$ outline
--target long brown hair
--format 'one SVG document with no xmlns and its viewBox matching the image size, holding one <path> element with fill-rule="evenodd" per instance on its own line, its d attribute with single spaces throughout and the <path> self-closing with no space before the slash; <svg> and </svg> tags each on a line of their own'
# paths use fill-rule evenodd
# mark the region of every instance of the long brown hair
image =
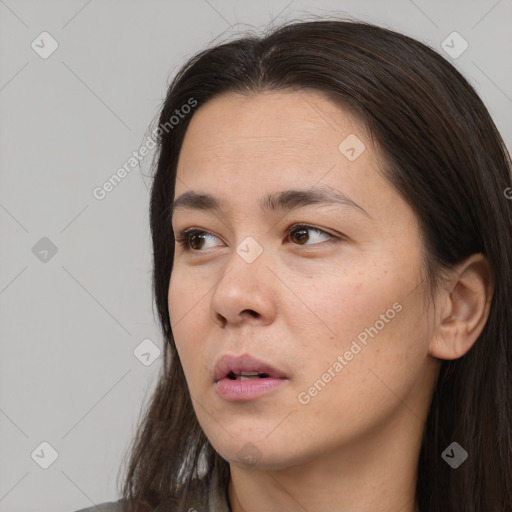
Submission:
<svg viewBox="0 0 512 512">
<path fill-rule="evenodd" d="M 511 158 L 484 104 L 463 76 L 435 51 L 413 39 L 387 29 L 365 23 L 331 19 L 286 23 L 262 37 L 251 34 L 200 52 L 186 63 L 171 83 L 158 121 L 169 128 L 158 132 L 158 155 L 151 195 L 150 216 L 154 258 L 153 291 L 165 343 L 162 371 L 155 392 L 140 424 L 132 448 L 122 491 L 124 500 L 157 506 L 177 496 L 195 477 L 202 476 L 207 488 L 214 472 L 226 489 L 229 479 L 229 464 L 215 452 L 197 421 L 175 345 L 168 310 L 168 288 L 173 264 L 175 240 L 171 222 L 178 156 L 192 112 L 170 126 L 169 121 L 183 105 L 196 103 L 194 110 L 221 93 L 255 94 L 261 91 L 311 89 L 322 91 L 353 108 L 375 139 L 386 158 L 384 174 L 406 200 L 420 220 L 430 289 L 435 290 L 439 273 L 472 254 L 481 252 L 491 264 L 495 286 L 489 318 L 477 342 L 466 355 L 456 360 L 442 362 L 425 427 L 419 459 L 416 498 L 421 512 L 512 512 L 512 353 L 512 203 L 504 193 L 511 185 Z M 469 458 L 455 471 L 440 457 L 444 449 L 455 440 L 469 453 Z"/>
</svg>

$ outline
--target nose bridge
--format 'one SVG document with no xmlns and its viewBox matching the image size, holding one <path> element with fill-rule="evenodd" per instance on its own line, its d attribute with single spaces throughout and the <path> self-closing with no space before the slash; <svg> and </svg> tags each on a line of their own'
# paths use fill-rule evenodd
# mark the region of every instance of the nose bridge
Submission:
<svg viewBox="0 0 512 512">
<path fill-rule="evenodd" d="M 241 313 L 245 311 L 257 313 L 256 317 L 270 320 L 273 316 L 275 308 L 272 280 L 273 275 L 268 268 L 268 255 L 261 244 L 254 237 L 248 236 L 242 240 L 231 254 L 226 263 L 223 276 L 215 287 L 212 296 L 211 305 L 212 313 L 216 319 L 223 317 L 223 323 L 239 321 Z"/>
<path fill-rule="evenodd" d="M 263 284 L 267 278 L 264 273 L 270 273 L 266 267 L 268 263 L 267 259 L 264 255 L 263 246 L 256 241 L 253 237 L 247 236 L 238 245 L 227 260 L 224 276 L 218 284 L 215 291 L 224 291 L 219 289 L 224 287 L 233 288 L 232 293 L 257 293 L 258 284 Z"/>
</svg>

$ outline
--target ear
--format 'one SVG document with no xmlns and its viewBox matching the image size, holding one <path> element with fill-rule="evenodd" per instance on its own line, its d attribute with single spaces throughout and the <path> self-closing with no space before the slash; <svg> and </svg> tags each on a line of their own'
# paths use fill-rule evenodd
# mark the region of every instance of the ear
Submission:
<svg viewBox="0 0 512 512">
<path fill-rule="evenodd" d="M 481 333 L 489 316 L 490 305 L 494 288 L 490 266 L 486 258 L 481 254 L 474 254 L 455 266 L 436 297 L 436 303 L 435 328 L 429 344 L 429 354 L 440 359 L 448 360 L 460 358 L 469 351 Z"/>
</svg>

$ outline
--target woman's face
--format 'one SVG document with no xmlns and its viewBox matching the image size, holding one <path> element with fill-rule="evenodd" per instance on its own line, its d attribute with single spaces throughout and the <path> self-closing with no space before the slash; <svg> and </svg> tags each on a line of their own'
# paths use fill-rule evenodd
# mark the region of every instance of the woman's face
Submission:
<svg viewBox="0 0 512 512">
<path fill-rule="evenodd" d="M 303 92 L 268 92 L 245 96 L 232 94 L 215 98 L 194 112 L 181 150 L 177 172 L 175 199 L 188 192 L 212 195 L 221 207 L 213 210 L 211 200 L 200 208 L 184 205 L 174 211 L 172 225 L 176 238 L 183 229 L 195 228 L 203 233 L 190 235 L 188 249 L 177 242 L 169 291 L 170 318 L 176 344 L 199 423 L 216 450 L 233 465 L 280 469 L 359 448 L 387 437 L 400 452 L 400 434 L 422 431 L 437 367 L 429 353 L 429 335 L 433 319 L 425 302 L 426 284 L 422 279 L 419 225 L 410 207 L 380 173 L 376 152 L 358 119 L 317 92 Z M 216 363 L 224 355 L 248 355 L 269 364 L 287 378 L 277 381 L 224 381 L 228 388 L 269 384 L 271 391 L 245 400 L 222 394 L 214 376 Z M 268 195 L 301 190 L 303 195 L 288 194 L 287 201 L 263 201 Z M 311 202 L 310 194 L 319 199 L 321 194 L 338 194 L 340 201 Z"/>
</svg>

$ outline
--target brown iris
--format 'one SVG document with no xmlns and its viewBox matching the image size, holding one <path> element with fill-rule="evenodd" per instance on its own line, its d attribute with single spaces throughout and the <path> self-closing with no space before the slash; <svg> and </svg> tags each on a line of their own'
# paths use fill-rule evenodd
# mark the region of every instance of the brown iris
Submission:
<svg viewBox="0 0 512 512">
<path fill-rule="evenodd" d="M 309 229 L 305 228 L 297 228 L 299 229 L 292 230 L 290 233 L 290 237 L 291 239 L 295 238 L 298 242 L 300 244 L 304 243 L 302 242 L 307 242 L 309 238 L 309 234 L 308 233 Z M 299 233 L 299 236 L 295 235 L 292 235 L 292 233 Z"/>
</svg>

